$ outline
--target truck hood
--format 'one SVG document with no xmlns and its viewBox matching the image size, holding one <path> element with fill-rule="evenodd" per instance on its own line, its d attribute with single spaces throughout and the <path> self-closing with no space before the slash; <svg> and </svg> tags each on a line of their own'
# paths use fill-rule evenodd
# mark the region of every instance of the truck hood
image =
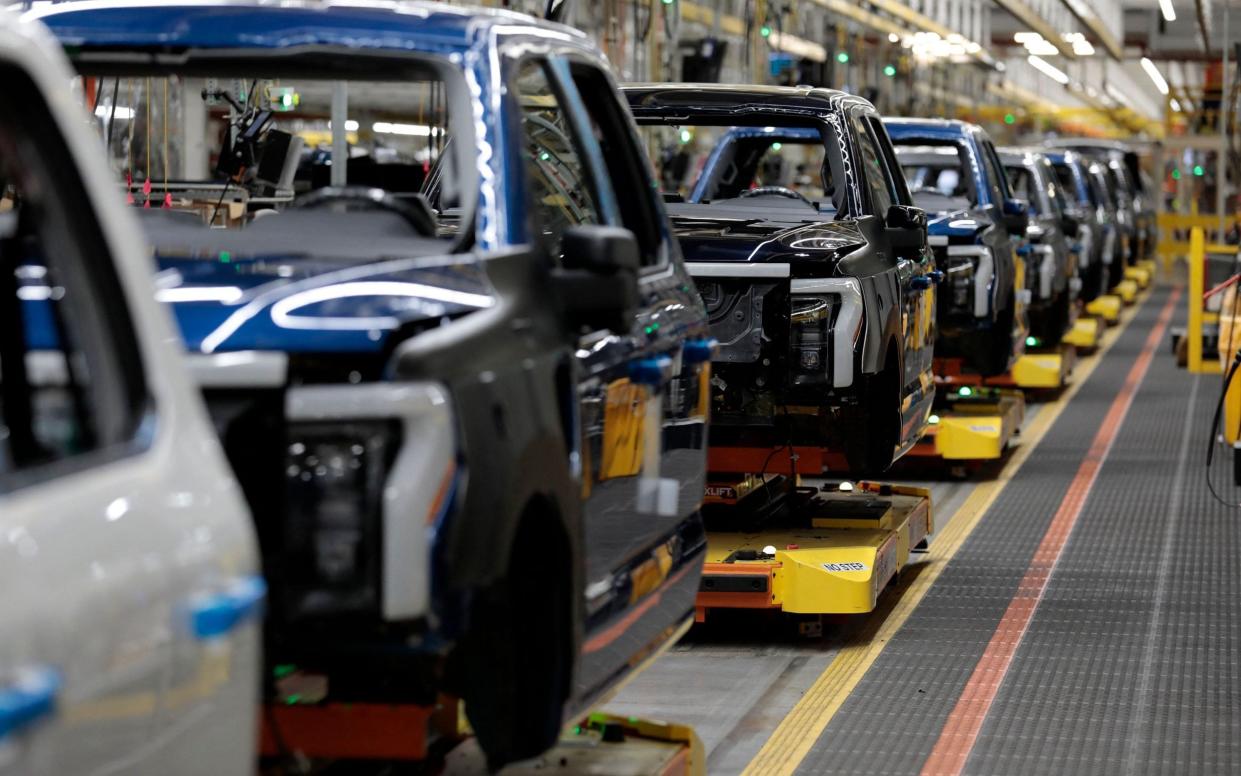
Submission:
<svg viewBox="0 0 1241 776">
<path fill-rule="evenodd" d="M 155 296 L 170 306 L 189 351 L 206 353 L 248 350 L 271 350 L 291 353 L 372 352 L 382 351 L 394 332 L 413 326 L 434 326 L 496 303 L 480 263 L 451 256 L 396 260 L 364 264 L 272 256 L 233 260 L 184 259 L 160 256 Z"/>
<path fill-rule="evenodd" d="M 981 210 L 959 210 L 930 215 L 928 222 L 928 237 L 970 238 L 993 224 Z"/>
<path fill-rule="evenodd" d="M 685 260 L 691 262 L 834 261 L 865 245 L 867 241 L 855 223 L 850 221 L 831 221 L 795 224 L 757 219 L 677 217 L 672 219 L 674 231 L 680 242 Z"/>
</svg>

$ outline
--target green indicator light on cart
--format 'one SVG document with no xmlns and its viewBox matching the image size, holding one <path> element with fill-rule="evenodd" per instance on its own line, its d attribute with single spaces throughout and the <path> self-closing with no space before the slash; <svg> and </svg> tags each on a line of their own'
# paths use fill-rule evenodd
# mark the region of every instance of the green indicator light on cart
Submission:
<svg viewBox="0 0 1241 776">
<path fill-rule="evenodd" d="M 296 666 L 292 664 L 282 664 L 274 666 L 273 673 L 274 677 L 278 679 L 290 675 L 296 671 Z"/>
<path fill-rule="evenodd" d="M 1016 119 L 1015 115 L 1011 113 L 1006 113 L 1004 117 L 1004 122 L 1008 125 L 1012 125 L 1015 123 Z"/>
<path fill-rule="evenodd" d="M 1025 341 L 1026 347 L 1038 347 L 1041 341 L 1036 337 L 1032 336 L 1028 336 Z"/>
<path fill-rule="evenodd" d="M 847 64 L 850 60 L 850 55 L 846 52 L 839 52 L 836 58 L 838 62 L 842 64 Z"/>
<path fill-rule="evenodd" d="M 1173 169 L 1171 173 L 1172 180 L 1181 180 L 1181 173 L 1179 169 Z"/>
<path fill-rule="evenodd" d="M 772 31 L 769 25 L 763 24 L 760 29 L 760 35 L 764 38 L 768 38 L 771 34 Z"/>
<path fill-rule="evenodd" d="M 968 386 L 963 386 L 958 389 L 958 395 L 962 397 L 970 397 L 973 393 L 973 389 Z"/>
<path fill-rule="evenodd" d="M 782 148 L 782 144 L 778 142 L 776 142 L 772 144 L 771 149 L 774 151 L 780 151 Z"/>
<path fill-rule="evenodd" d="M 885 76 L 889 77 L 893 77 L 897 74 L 897 70 L 895 66 L 889 64 L 884 67 L 883 71 Z"/>
<path fill-rule="evenodd" d="M 679 136 L 681 144 L 686 144 L 691 141 L 693 136 L 692 132 L 688 129 L 681 129 Z"/>
<path fill-rule="evenodd" d="M 1200 165 L 1195 165 L 1193 168 L 1193 172 L 1194 176 L 1200 177 L 1204 175 L 1204 168 Z"/>
<path fill-rule="evenodd" d="M 221 251 L 219 254 L 219 261 L 222 263 L 231 263 L 231 252 L 227 251 Z"/>
</svg>

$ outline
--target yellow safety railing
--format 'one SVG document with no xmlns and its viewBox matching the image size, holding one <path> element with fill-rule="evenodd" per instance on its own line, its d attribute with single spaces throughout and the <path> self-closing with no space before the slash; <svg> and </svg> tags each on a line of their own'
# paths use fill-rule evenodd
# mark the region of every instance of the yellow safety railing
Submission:
<svg viewBox="0 0 1241 776">
<path fill-rule="evenodd" d="M 1204 252 L 1209 253 L 1220 253 L 1233 252 L 1234 248 L 1223 244 L 1224 235 L 1216 235 L 1216 242 L 1205 244 L 1205 232 L 1218 232 L 1219 216 L 1210 214 L 1191 215 L 1187 214 L 1162 213 L 1157 217 L 1160 239 L 1157 245 L 1157 252 L 1165 268 L 1169 268 L 1178 258 L 1190 256 L 1192 249 L 1191 240 L 1180 238 L 1176 235 L 1195 229 L 1204 233 Z M 1238 218 L 1234 215 L 1225 216 L 1225 232 L 1232 229 L 1236 226 Z"/>
<path fill-rule="evenodd" d="M 1186 366 L 1191 373 L 1221 374 L 1222 367 L 1217 353 L 1203 354 L 1203 330 L 1208 318 L 1219 321 L 1219 315 L 1206 311 L 1204 296 L 1206 292 L 1208 254 L 1236 254 L 1238 246 L 1221 244 L 1206 244 L 1202 227 L 1192 227 L 1187 255 L 1188 265 L 1188 317 L 1186 335 Z"/>
</svg>

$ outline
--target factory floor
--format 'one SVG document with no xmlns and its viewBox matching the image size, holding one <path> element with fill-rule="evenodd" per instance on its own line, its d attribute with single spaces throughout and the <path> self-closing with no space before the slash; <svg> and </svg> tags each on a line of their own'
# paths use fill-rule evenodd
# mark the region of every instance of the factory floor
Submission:
<svg viewBox="0 0 1241 776">
<path fill-rule="evenodd" d="M 609 712 L 690 723 L 705 743 L 710 774 L 1098 774 L 1241 773 L 1241 511 L 1217 503 L 1207 491 L 1204 458 L 1221 378 L 1177 370 L 1169 342 L 1169 329 L 1184 318 L 1184 292 L 1158 284 L 1108 333 L 1098 353 L 1079 361 L 1071 385 L 1054 398 L 1031 405 L 1021 434 L 1007 457 L 961 481 L 939 479 L 932 484 L 936 529 L 928 552 L 904 570 L 871 614 L 825 621 L 819 638 L 800 634 L 797 619 L 770 612 L 716 612 L 608 703 Z M 1217 463 L 1214 476 L 1230 494 L 1230 472 Z"/>
</svg>

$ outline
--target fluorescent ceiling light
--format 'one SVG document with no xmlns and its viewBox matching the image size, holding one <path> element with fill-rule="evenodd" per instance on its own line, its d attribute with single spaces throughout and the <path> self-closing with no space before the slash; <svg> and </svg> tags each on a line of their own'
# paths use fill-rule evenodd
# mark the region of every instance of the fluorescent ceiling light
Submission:
<svg viewBox="0 0 1241 776">
<path fill-rule="evenodd" d="M 375 122 L 372 126 L 372 130 L 377 133 L 384 134 L 391 134 L 411 136 L 428 137 L 432 135 L 433 128 L 427 125 L 381 122 Z M 443 132 L 437 128 L 434 131 L 437 135 Z"/>
<path fill-rule="evenodd" d="M 899 35 L 895 33 L 889 33 L 888 39 L 892 43 L 899 43 L 901 39 Z"/>
<path fill-rule="evenodd" d="M 1141 65 L 1162 95 L 1167 95 L 1169 91 L 1169 87 L 1167 82 L 1159 71 L 1155 64 L 1147 57 L 1141 58 Z"/>
<path fill-rule="evenodd" d="M 1176 20 L 1176 14 L 1171 0 L 1160 0 L 1160 6 L 1164 19 L 1170 22 Z"/>
<path fill-rule="evenodd" d="M 116 106 L 114 116 L 115 120 L 132 120 L 134 117 L 134 110 L 128 107 Z M 94 114 L 98 117 L 105 120 L 109 120 L 113 116 L 112 105 L 100 105 L 95 108 Z"/>
<path fill-rule="evenodd" d="M 1088 41 L 1083 33 L 1076 32 L 1062 35 L 1063 40 L 1071 45 L 1074 53 L 1080 56 L 1092 56 L 1095 52 L 1093 45 Z M 1034 54 L 1039 52 L 1030 52 Z"/>
<path fill-rule="evenodd" d="M 1027 59 L 1029 64 L 1044 74 L 1063 85 L 1069 82 L 1069 76 L 1040 57 L 1035 55 L 1030 55 Z"/>
<path fill-rule="evenodd" d="M 1178 101 L 1174 98 L 1170 100 L 1170 106 L 1174 112 L 1182 112 L 1182 107 Z"/>
<path fill-rule="evenodd" d="M 354 132 L 359 130 L 360 126 L 358 121 L 351 119 L 347 119 L 345 123 L 345 128 L 347 132 Z M 327 129 L 332 130 L 332 124 L 329 120 Z"/>
</svg>

